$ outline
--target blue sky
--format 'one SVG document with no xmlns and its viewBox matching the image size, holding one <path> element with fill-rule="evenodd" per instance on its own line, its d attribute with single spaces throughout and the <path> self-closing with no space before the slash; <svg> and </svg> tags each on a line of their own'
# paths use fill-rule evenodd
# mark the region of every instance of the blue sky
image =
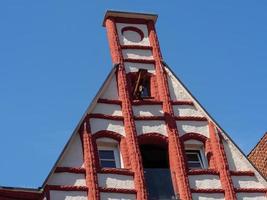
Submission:
<svg viewBox="0 0 267 200">
<path fill-rule="evenodd" d="M 150 12 L 159 14 L 157 29 L 164 58 L 167 63 L 186 85 L 200 102 L 240 147 L 245 153 L 249 152 L 267 129 L 267 86 L 266 82 L 267 72 L 267 11 L 267 2 L 263 0 L 253 1 L 240 0 L 232 1 L 131 1 L 100 0 L 96 1 L 88 0 L 73 1 L 69 0 L 48 0 L 44 1 L 32 0 L 0 0 L 0 7 L 0 139 L 0 153 L 1 157 L 0 174 L 0 185 L 8 186 L 35 187 L 40 187 L 88 105 L 98 90 L 111 68 L 111 62 L 105 29 L 101 26 L 104 13 L 108 9 L 143 12 Z"/>
</svg>

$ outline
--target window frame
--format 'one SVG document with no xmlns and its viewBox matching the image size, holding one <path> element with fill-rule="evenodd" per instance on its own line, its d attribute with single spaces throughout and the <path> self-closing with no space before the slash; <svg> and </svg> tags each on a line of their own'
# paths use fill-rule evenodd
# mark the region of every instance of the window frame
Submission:
<svg viewBox="0 0 267 200">
<path fill-rule="evenodd" d="M 112 151 L 114 155 L 115 167 L 116 168 L 122 168 L 123 166 L 121 160 L 122 162 L 122 156 L 120 152 L 120 149 L 119 142 L 113 139 L 104 137 L 102 138 L 98 138 L 96 141 L 98 153 L 99 164 L 101 168 L 113 168 L 111 167 L 105 167 L 101 166 L 101 162 L 100 153 L 99 153 L 101 150 Z"/>
<path fill-rule="evenodd" d="M 152 93 L 151 90 L 151 76 L 147 69 L 139 69 L 136 75 L 135 75 L 134 81 L 132 79 L 132 84 L 133 88 L 132 95 L 134 99 L 153 99 Z M 146 91 L 147 95 L 142 96 L 142 92 L 145 91 Z M 140 88 L 141 87 L 144 89 L 140 90 Z M 144 87 L 145 86 L 147 87 Z"/>
<path fill-rule="evenodd" d="M 197 140 L 187 140 L 189 141 L 185 141 L 185 155 L 186 155 L 188 151 L 193 151 L 198 152 L 199 164 L 200 162 L 201 168 L 194 168 L 190 169 L 189 166 L 189 161 L 187 160 L 187 165 L 189 170 L 202 169 L 208 169 L 208 161 L 206 156 L 205 155 L 204 151 L 204 147 L 203 143 Z M 185 158 L 187 159 L 187 157 Z"/>
<path fill-rule="evenodd" d="M 198 148 L 198 150 L 194 149 L 186 149 L 186 157 L 189 154 L 193 155 L 197 155 L 198 161 L 194 161 L 188 160 L 188 156 L 187 159 L 187 163 L 188 167 L 190 170 L 199 169 L 204 169 L 205 167 L 204 168 L 204 163 L 202 157 L 201 152 Z M 188 165 L 192 164 L 196 164 L 194 163 L 200 164 L 200 168 L 190 168 L 190 166 Z"/>
</svg>

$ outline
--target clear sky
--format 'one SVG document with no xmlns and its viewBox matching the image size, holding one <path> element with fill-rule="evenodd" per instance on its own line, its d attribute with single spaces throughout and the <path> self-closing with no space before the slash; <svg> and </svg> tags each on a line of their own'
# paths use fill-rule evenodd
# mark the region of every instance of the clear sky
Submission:
<svg viewBox="0 0 267 200">
<path fill-rule="evenodd" d="M 111 62 L 105 29 L 101 26 L 103 17 L 107 9 L 142 12 L 151 12 L 159 15 L 157 29 L 164 58 L 167 63 L 186 85 L 194 95 L 247 155 L 267 129 L 267 86 L 266 82 L 267 72 L 267 1 L 263 0 L 251 1 L 244 0 L 208 1 L 160 1 L 144 0 L 140 1 L 92 0 L 0 0 L 0 159 L 0 185 L 5 186 L 36 187 L 40 186 L 46 177 L 85 110 L 103 82 L 111 68 Z"/>
</svg>

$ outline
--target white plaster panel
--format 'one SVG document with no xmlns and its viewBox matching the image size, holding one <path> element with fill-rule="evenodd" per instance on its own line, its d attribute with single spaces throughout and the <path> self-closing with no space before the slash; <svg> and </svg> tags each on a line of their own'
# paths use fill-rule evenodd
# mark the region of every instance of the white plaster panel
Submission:
<svg viewBox="0 0 267 200">
<path fill-rule="evenodd" d="M 260 182 L 259 182 L 255 176 L 232 176 L 233 183 L 236 189 L 237 188 L 251 188 L 253 185 L 253 188 L 265 188 L 265 186 Z"/>
<path fill-rule="evenodd" d="M 196 189 L 221 189 L 221 183 L 219 177 L 220 176 L 214 175 L 190 175 L 189 178 L 190 187 Z"/>
<path fill-rule="evenodd" d="M 63 185 L 80 186 L 86 186 L 85 177 L 85 175 L 84 174 L 66 173 L 54 173 L 49 179 L 48 184 L 53 185 Z"/>
<path fill-rule="evenodd" d="M 237 199 L 240 200 L 267 200 L 267 198 L 264 193 L 237 193 Z"/>
<path fill-rule="evenodd" d="M 135 116 L 163 116 L 163 112 L 162 107 L 161 105 L 141 105 L 137 106 L 133 106 L 133 111 Z"/>
<path fill-rule="evenodd" d="M 115 188 L 130 189 L 134 189 L 134 184 L 133 177 L 131 176 L 122 175 L 112 174 L 98 174 L 98 182 L 100 187 L 107 188 Z"/>
<path fill-rule="evenodd" d="M 130 194 L 114 193 L 107 193 L 101 192 L 100 195 L 100 199 L 103 200 L 136 200 L 136 195 L 134 194 Z"/>
<path fill-rule="evenodd" d="M 203 116 L 202 112 L 195 107 L 196 106 L 188 105 L 175 105 L 173 106 L 174 114 L 177 116 L 190 116 L 203 117 Z"/>
<path fill-rule="evenodd" d="M 142 135 L 140 134 L 151 133 L 153 132 L 158 133 L 167 136 L 166 127 L 165 122 L 164 121 L 156 120 L 155 121 L 149 120 L 146 121 L 144 120 L 140 121 L 135 121 L 137 132 L 137 134 Z"/>
<path fill-rule="evenodd" d="M 182 135 L 186 134 L 191 132 L 198 133 L 207 137 L 209 137 L 209 133 L 208 124 L 206 121 L 176 121 L 177 126 L 179 134 Z"/>
<path fill-rule="evenodd" d="M 233 143 L 231 140 L 229 140 L 224 134 L 224 138 L 223 142 L 226 155 L 230 170 L 237 171 L 253 171 L 258 182 L 259 181 L 265 187 L 267 187 L 267 182 L 252 165 L 248 160 L 241 152 Z"/>
<path fill-rule="evenodd" d="M 150 60 L 153 59 L 152 51 L 150 50 L 133 49 L 132 49 L 124 49 L 123 51 L 122 49 L 123 58 L 140 59 L 146 59 Z"/>
<path fill-rule="evenodd" d="M 224 194 L 218 193 L 209 194 L 207 193 L 192 193 L 192 196 L 193 200 L 224 200 Z"/>
<path fill-rule="evenodd" d="M 53 200 L 86 200 L 88 199 L 87 194 L 87 192 L 79 191 L 57 191 L 51 190 L 50 193 L 50 199 Z"/>
<path fill-rule="evenodd" d="M 168 79 L 168 83 L 170 94 L 172 100 L 190 100 L 190 98 L 187 92 L 186 91 L 181 85 L 178 81 L 173 75 L 169 74 Z"/>
<path fill-rule="evenodd" d="M 237 171 L 246 171 L 251 169 L 247 160 L 246 159 L 232 143 L 230 142 L 223 141 L 224 147 L 230 170 Z"/>
<path fill-rule="evenodd" d="M 149 64 L 139 63 L 135 63 L 125 62 L 124 64 L 126 71 L 126 73 L 133 72 L 138 72 L 140 68 L 141 69 L 145 69 L 150 73 L 155 74 L 155 68 L 154 64 Z"/>
<path fill-rule="evenodd" d="M 73 139 L 68 145 L 66 150 L 63 155 L 60 161 L 59 162 L 58 166 L 67 167 L 82 167 L 83 165 L 83 155 L 82 146 L 80 138 L 80 137 L 76 132 L 76 134 Z"/>
<path fill-rule="evenodd" d="M 120 42 L 120 44 L 125 45 L 136 45 L 149 46 L 150 44 L 148 36 L 148 32 L 147 25 L 141 24 L 130 24 L 120 23 L 116 23 L 117 30 Z M 137 28 L 141 30 L 144 34 L 144 37 L 142 41 L 138 42 L 134 42 L 130 40 L 126 40 L 128 39 L 122 35 L 121 30 L 123 28 L 128 26 Z M 129 33 L 128 37 L 135 37 L 135 35 L 131 35 L 131 33 Z"/>
<path fill-rule="evenodd" d="M 109 83 L 108 83 L 104 89 L 103 93 L 101 94 L 101 98 L 108 99 L 115 99 L 115 100 L 119 99 L 117 85 L 117 81 L 115 76 L 113 76 Z"/>
<path fill-rule="evenodd" d="M 122 121 L 110 120 L 102 119 L 92 118 L 91 120 L 90 118 L 91 132 L 94 133 L 95 133 L 102 130 L 107 130 L 115 132 L 120 134 L 124 136 L 125 135 L 125 131 L 124 126 Z"/>
<path fill-rule="evenodd" d="M 97 113 L 109 115 L 116 116 L 122 116 L 121 106 L 119 105 L 109 104 L 101 103 L 97 103 L 93 111 L 91 112 L 93 113 Z"/>
</svg>

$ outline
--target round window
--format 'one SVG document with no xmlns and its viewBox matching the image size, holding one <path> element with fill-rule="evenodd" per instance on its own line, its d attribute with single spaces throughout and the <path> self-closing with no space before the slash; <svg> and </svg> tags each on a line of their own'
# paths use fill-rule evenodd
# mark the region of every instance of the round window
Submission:
<svg viewBox="0 0 267 200">
<path fill-rule="evenodd" d="M 144 33 L 139 29 L 135 27 L 124 27 L 121 31 L 122 34 L 125 38 L 126 39 L 131 42 L 136 43 L 140 42 L 142 41 L 144 37 Z"/>
</svg>

